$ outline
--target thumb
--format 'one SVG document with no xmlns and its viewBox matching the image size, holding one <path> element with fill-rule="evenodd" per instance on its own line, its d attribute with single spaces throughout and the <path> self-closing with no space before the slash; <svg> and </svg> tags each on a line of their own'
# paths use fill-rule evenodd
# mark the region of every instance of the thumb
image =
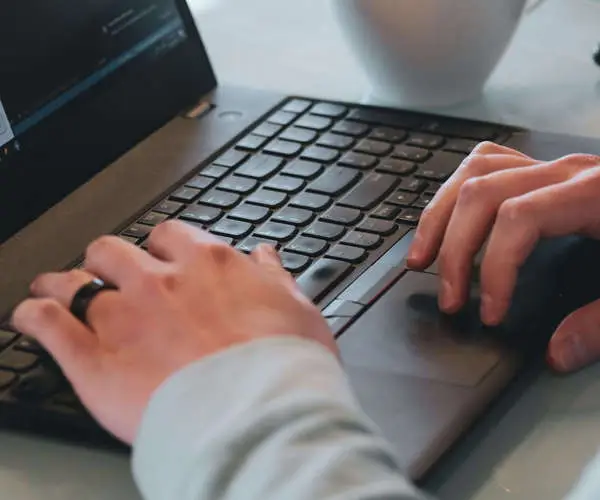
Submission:
<svg viewBox="0 0 600 500">
<path fill-rule="evenodd" d="M 570 314 L 558 327 L 550 342 L 548 350 L 548 360 L 551 366 L 558 371 L 563 373 L 575 371 L 584 367 L 595 361 L 600 360 L 600 300 L 596 300 Z"/>
</svg>

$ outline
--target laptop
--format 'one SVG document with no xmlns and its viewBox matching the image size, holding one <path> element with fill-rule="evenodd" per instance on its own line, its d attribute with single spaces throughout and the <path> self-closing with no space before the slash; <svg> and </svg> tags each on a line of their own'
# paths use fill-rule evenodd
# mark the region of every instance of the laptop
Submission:
<svg viewBox="0 0 600 500">
<path fill-rule="evenodd" d="M 543 160 L 574 152 L 600 152 L 599 140 L 545 134 L 497 124 L 475 122 L 411 111 L 387 109 L 218 85 L 199 33 L 184 0 L 126 0 L 98 2 L 23 0 L 0 6 L 0 264 L 0 425 L 9 428 L 83 442 L 111 442 L 89 417 L 48 355 L 33 341 L 12 330 L 8 322 L 12 308 L 28 295 L 28 285 L 39 272 L 77 267 L 88 244 L 102 234 L 115 234 L 142 248 L 151 229 L 172 217 L 208 230 L 241 251 L 250 252 L 260 241 L 274 244 L 304 292 L 320 307 L 335 334 L 354 390 L 369 417 L 380 427 L 412 479 L 420 479 L 469 428 L 519 373 L 529 356 L 541 353 L 552 327 L 567 308 L 557 264 L 573 262 L 572 251 L 580 243 L 567 238 L 540 245 L 522 272 L 513 307 L 506 322 L 495 330 L 482 327 L 477 314 L 477 282 L 473 283 L 472 300 L 463 312 L 448 318 L 436 306 L 438 279 L 436 265 L 424 272 L 407 271 L 404 261 L 420 215 L 438 189 L 478 143 L 487 139 L 512 146 Z"/>
</svg>

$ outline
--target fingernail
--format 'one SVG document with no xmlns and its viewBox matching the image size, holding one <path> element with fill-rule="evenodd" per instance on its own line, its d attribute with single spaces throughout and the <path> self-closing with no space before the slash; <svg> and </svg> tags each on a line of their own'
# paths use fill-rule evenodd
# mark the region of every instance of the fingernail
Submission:
<svg viewBox="0 0 600 500">
<path fill-rule="evenodd" d="M 440 308 L 445 311 L 450 311 L 454 308 L 455 304 L 455 300 L 454 293 L 452 286 L 450 282 L 446 280 L 442 280 L 441 286 L 440 303 Z"/>
<path fill-rule="evenodd" d="M 588 364 L 593 360 L 593 356 L 583 340 L 582 334 L 574 333 L 569 333 L 568 335 L 564 335 L 562 339 L 551 346 L 550 357 L 553 362 L 554 367 L 564 371 L 572 371 L 583 367 Z"/>
<path fill-rule="evenodd" d="M 481 300 L 481 310 L 480 312 L 482 321 L 486 324 L 490 325 L 494 325 L 499 321 L 498 316 L 498 304 L 494 300 L 491 295 L 487 294 L 487 293 L 482 295 Z"/>
<path fill-rule="evenodd" d="M 418 233 L 414 239 L 412 243 L 407 256 L 407 260 L 409 264 L 413 261 L 419 261 L 422 257 L 422 238 Z"/>
</svg>

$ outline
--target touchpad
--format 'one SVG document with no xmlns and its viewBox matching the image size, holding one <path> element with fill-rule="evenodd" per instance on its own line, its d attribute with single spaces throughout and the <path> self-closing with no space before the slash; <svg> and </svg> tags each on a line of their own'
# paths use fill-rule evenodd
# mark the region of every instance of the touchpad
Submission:
<svg viewBox="0 0 600 500">
<path fill-rule="evenodd" d="M 343 361 L 345 365 L 390 372 L 469 387 L 475 386 L 494 368 L 501 358 L 502 349 L 484 329 L 479 319 L 478 302 L 473 298 L 463 312 L 455 316 L 448 316 L 441 313 L 437 307 L 438 277 L 432 274 L 408 272 L 338 339 Z"/>
</svg>

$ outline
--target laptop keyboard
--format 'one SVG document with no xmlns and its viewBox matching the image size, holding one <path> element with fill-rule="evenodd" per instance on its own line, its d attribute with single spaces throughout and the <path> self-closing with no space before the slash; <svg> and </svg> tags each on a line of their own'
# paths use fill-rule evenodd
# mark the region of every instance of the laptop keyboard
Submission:
<svg viewBox="0 0 600 500">
<path fill-rule="evenodd" d="M 147 238 L 154 227 L 168 219 L 178 219 L 208 231 L 247 254 L 263 242 L 273 245 L 279 250 L 284 267 L 295 276 L 300 287 L 314 302 L 326 305 L 345 287 L 401 240 L 419 221 L 422 212 L 440 187 L 478 143 L 485 140 L 505 142 L 510 135 L 510 129 L 461 120 L 435 117 L 417 113 L 396 112 L 294 98 L 287 101 L 210 163 L 201 166 L 196 173 L 118 233 L 123 239 L 145 248 Z M 67 421 L 69 426 L 94 427 L 56 367 L 35 342 L 6 328 L 0 330 L 0 388 L 4 413 L 10 408 L 15 417 L 35 429 L 43 423 Z"/>
</svg>

